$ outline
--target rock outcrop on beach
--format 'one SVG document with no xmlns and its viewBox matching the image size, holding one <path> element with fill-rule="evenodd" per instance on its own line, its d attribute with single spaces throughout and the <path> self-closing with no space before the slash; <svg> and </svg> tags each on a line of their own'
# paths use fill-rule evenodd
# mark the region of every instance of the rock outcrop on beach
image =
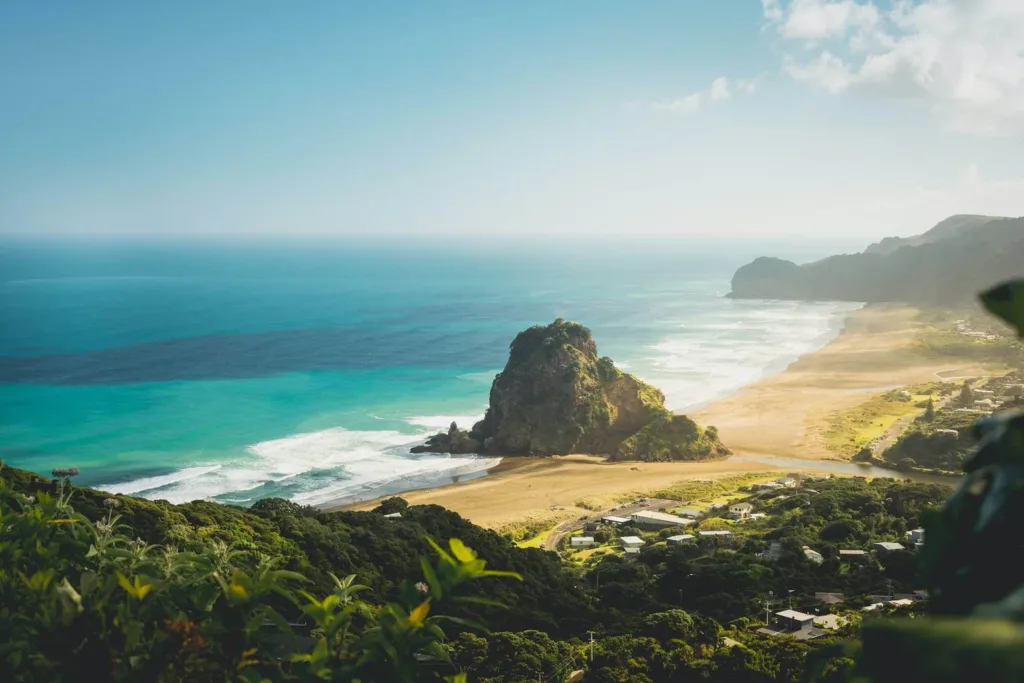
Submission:
<svg viewBox="0 0 1024 683">
<path fill-rule="evenodd" d="M 511 344 L 508 364 L 492 383 L 489 406 L 484 419 L 465 432 L 453 423 L 447 434 L 437 434 L 413 452 L 482 452 L 509 455 L 547 455 L 577 453 L 605 454 L 620 459 L 655 460 L 693 460 L 727 454 L 713 427 L 705 430 L 684 416 L 674 416 L 665 408 L 663 392 L 616 368 L 611 358 L 600 357 L 590 331 L 580 324 L 559 319 L 549 325 L 532 327 L 519 334 Z"/>
<path fill-rule="evenodd" d="M 733 277 L 730 297 L 745 299 L 833 300 L 872 302 L 900 302 L 928 305 L 956 305 L 973 300 L 975 292 L 998 282 L 1024 276 L 1024 219 L 977 216 L 952 216 L 922 235 L 908 238 L 887 238 L 868 247 L 863 253 L 839 255 L 802 265 L 776 258 L 761 257 L 739 269 Z"/>
</svg>

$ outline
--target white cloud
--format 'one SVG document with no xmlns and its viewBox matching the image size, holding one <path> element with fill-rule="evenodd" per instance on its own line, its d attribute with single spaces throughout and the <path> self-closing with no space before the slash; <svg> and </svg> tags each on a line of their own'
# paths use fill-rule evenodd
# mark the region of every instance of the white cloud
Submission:
<svg viewBox="0 0 1024 683">
<path fill-rule="evenodd" d="M 725 100 L 730 97 L 730 86 L 727 78 L 723 77 L 718 77 L 712 84 L 710 88 L 710 99 L 714 101 Z"/>
<path fill-rule="evenodd" d="M 739 79 L 731 80 L 723 76 L 714 80 L 707 89 L 690 94 L 676 99 L 654 103 L 650 106 L 658 111 L 688 114 L 694 114 L 704 107 L 706 102 L 712 102 L 728 100 L 735 94 L 753 94 L 757 88 L 757 81 Z"/>
<path fill-rule="evenodd" d="M 688 114 L 696 113 L 700 108 L 703 97 L 702 92 L 697 92 L 677 99 L 664 102 L 656 103 L 653 106 L 656 110 Z"/>
<path fill-rule="evenodd" d="M 1008 134 L 1024 132 L 1024 2 L 1020 0 L 897 0 L 884 12 L 867 0 L 764 0 L 764 15 L 782 37 L 815 51 L 813 56 L 787 57 L 783 69 L 796 80 L 833 92 L 867 91 L 886 96 L 920 99 L 932 104 L 952 130 L 982 134 Z"/>
<path fill-rule="evenodd" d="M 880 12 L 870 3 L 861 4 L 853 0 L 843 0 L 839 2 L 824 0 L 792 0 L 785 13 L 785 20 L 780 27 L 781 34 L 789 38 L 802 38 L 813 39 L 845 36 L 849 31 L 871 29 L 880 22 Z M 776 6 L 774 16 L 779 16 L 780 9 Z"/>
</svg>

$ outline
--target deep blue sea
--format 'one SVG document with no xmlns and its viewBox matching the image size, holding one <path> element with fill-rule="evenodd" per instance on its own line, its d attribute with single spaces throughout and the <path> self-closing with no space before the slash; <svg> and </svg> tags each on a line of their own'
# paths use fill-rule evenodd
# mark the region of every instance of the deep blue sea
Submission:
<svg viewBox="0 0 1024 683">
<path fill-rule="evenodd" d="M 733 301 L 723 298 L 735 268 L 764 253 L 805 261 L 841 250 L 835 243 L 692 243 L 576 245 L 340 244 L 151 244 L 107 241 L 0 244 L 0 457 L 9 464 L 45 473 L 55 467 L 79 467 L 79 482 L 114 491 L 179 502 L 200 498 L 243 504 L 268 496 L 282 496 L 307 504 L 359 499 L 483 474 L 497 459 L 408 454 L 409 447 L 455 420 L 466 428 L 485 410 L 490 382 L 506 361 L 509 342 L 522 328 L 564 317 L 590 326 L 602 354 L 611 356 L 620 367 L 664 389 L 671 408 L 687 409 L 736 389 L 825 344 L 838 333 L 849 304 Z"/>
</svg>

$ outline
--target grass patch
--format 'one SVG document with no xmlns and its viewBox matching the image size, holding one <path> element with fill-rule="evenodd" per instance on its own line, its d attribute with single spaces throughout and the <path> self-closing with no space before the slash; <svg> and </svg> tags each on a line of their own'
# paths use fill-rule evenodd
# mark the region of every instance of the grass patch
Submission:
<svg viewBox="0 0 1024 683">
<path fill-rule="evenodd" d="M 554 524 L 550 526 L 542 529 L 538 532 L 530 537 L 515 541 L 516 546 L 520 548 L 540 548 L 543 542 L 554 528 Z"/>
<path fill-rule="evenodd" d="M 922 405 L 931 398 L 938 400 L 944 384 L 938 382 L 908 387 L 904 390 L 895 390 L 874 396 L 849 411 L 833 413 L 829 418 L 826 429 L 823 435 L 826 447 L 830 450 L 846 457 L 851 457 L 863 448 L 882 437 L 896 422 L 907 417 L 916 417 L 924 412 Z M 909 400 L 903 392 L 910 393 Z"/>
<path fill-rule="evenodd" d="M 756 483 L 773 480 L 781 475 L 777 472 L 764 472 L 730 476 L 713 479 L 689 479 L 678 482 L 666 488 L 649 493 L 649 497 L 673 499 L 685 501 L 688 507 L 694 506 L 699 507 L 726 501 L 733 498 L 745 495 L 740 493 L 739 489 Z"/>
</svg>

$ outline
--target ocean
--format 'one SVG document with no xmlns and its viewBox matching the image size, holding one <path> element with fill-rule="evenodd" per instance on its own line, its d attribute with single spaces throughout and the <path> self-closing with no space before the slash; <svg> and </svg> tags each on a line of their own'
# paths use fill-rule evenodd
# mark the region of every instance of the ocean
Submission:
<svg viewBox="0 0 1024 683">
<path fill-rule="evenodd" d="M 738 301 L 723 298 L 736 267 L 765 253 L 805 261 L 839 251 L 835 243 L 717 243 L 709 240 L 655 244 L 412 244 L 168 244 L 107 241 L 51 243 L 13 242 L 0 244 L 0 458 L 10 465 L 45 473 L 56 467 L 79 467 L 78 482 L 114 492 L 179 502 L 202 498 L 243 505 L 274 495 L 311 505 L 358 500 L 482 475 L 500 460 L 488 457 L 409 454 L 409 447 L 454 421 L 467 429 L 485 410 L 491 380 L 506 361 L 509 343 L 519 330 L 560 317 L 579 321 L 592 329 L 600 354 L 611 356 L 619 367 L 663 389 L 672 409 L 691 409 L 776 371 L 835 337 L 851 304 Z"/>
</svg>

